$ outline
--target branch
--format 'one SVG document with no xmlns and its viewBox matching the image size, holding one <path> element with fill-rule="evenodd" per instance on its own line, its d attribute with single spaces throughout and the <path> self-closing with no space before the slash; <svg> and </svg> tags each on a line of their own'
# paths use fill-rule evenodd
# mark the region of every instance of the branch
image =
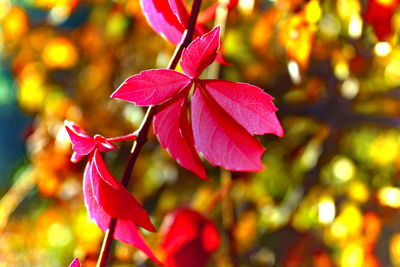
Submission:
<svg viewBox="0 0 400 267">
<path fill-rule="evenodd" d="M 158 106 L 149 106 L 141 124 L 138 130 L 136 131 L 137 137 L 133 144 L 129 157 L 121 182 L 124 187 L 127 187 L 132 171 L 141 149 L 148 139 L 148 133 Z M 194 0 L 191 11 L 187 27 L 182 37 L 182 41 L 177 47 L 168 65 L 167 69 L 175 69 L 181 57 L 184 48 L 185 48 L 191 43 L 195 28 L 196 22 L 200 9 L 202 0 Z M 112 218 L 105 236 L 99 258 L 97 263 L 97 267 L 105 267 L 107 263 L 113 239 L 113 236 L 117 222 L 117 218 Z"/>
</svg>

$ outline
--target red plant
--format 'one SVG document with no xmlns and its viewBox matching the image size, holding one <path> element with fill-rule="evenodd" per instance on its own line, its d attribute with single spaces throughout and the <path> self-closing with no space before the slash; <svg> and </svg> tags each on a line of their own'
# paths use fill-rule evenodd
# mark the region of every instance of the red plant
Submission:
<svg viewBox="0 0 400 267">
<path fill-rule="evenodd" d="M 201 178 L 206 179 L 205 171 L 197 151 L 203 154 L 205 158 L 213 164 L 235 171 L 259 171 L 264 168 L 260 159 L 264 149 L 260 143 L 251 135 L 270 133 L 282 136 L 283 130 L 275 114 L 277 109 L 272 102 L 272 97 L 255 86 L 243 83 L 232 82 L 221 80 L 208 80 L 199 78 L 204 69 L 215 60 L 219 46 L 219 26 L 209 33 L 195 40 L 182 54 L 181 66 L 185 74 L 173 70 L 161 69 L 144 71 L 127 79 L 111 96 L 143 106 L 160 105 L 154 120 L 154 126 L 155 132 L 162 146 L 168 150 L 173 158 L 177 160 L 181 166 L 193 172 Z M 194 91 L 191 99 L 190 122 L 187 116 L 187 98 L 193 85 Z"/>
<path fill-rule="evenodd" d="M 154 255 L 137 229 L 136 224 L 150 231 L 155 232 L 156 230 L 152 224 L 146 210 L 143 209 L 140 204 L 119 181 L 110 174 L 105 164 L 100 155 L 100 152 L 106 152 L 117 148 L 110 140 L 117 141 L 131 139 L 135 137 L 133 134 L 127 137 L 108 139 L 98 135 L 93 138 L 71 122 L 66 122 L 66 128 L 72 142 L 74 153 L 71 160 L 76 162 L 84 156 L 89 154 L 89 156 L 84 175 L 83 185 L 85 204 L 91 217 L 102 231 L 106 232 L 109 226 L 111 218 L 118 218 L 114 238 L 134 246 L 146 253 L 150 258 L 159 263 L 158 259 Z"/>
</svg>

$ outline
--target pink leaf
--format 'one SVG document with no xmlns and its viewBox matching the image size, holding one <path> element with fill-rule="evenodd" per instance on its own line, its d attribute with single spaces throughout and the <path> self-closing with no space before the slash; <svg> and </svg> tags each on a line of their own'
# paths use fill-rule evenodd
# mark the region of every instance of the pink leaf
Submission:
<svg viewBox="0 0 400 267">
<path fill-rule="evenodd" d="M 95 148 L 96 144 L 95 139 L 90 136 L 80 131 L 80 132 L 76 131 L 76 126 L 74 131 L 71 124 L 71 122 L 65 122 L 65 127 L 67 131 L 71 141 L 73 150 L 79 154 L 84 155 L 88 154 Z"/>
<path fill-rule="evenodd" d="M 199 177 L 203 179 L 207 179 L 203 165 L 200 158 L 195 150 L 192 132 L 190 128 L 187 116 L 187 104 L 186 95 L 172 103 L 166 103 L 160 106 L 158 113 L 154 116 L 154 130 L 163 148 L 168 150 L 172 157 L 183 167 L 195 173 Z"/>
<path fill-rule="evenodd" d="M 173 12 L 168 1 L 169 0 L 141 0 L 140 3 L 147 20 L 154 30 L 159 33 L 165 38 L 169 41 L 177 45 L 180 42 L 186 25 L 183 25 Z"/>
<path fill-rule="evenodd" d="M 107 169 L 97 149 L 96 149 L 94 153 L 93 163 L 91 165 L 91 175 L 92 187 L 95 198 L 98 203 L 110 216 L 125 220 L 130 220 L 149 231 L 155 232 L 156 230 L 151 222 L 146 210 L 143 209 L 138 201 L 121 185 L 119 181 L 112 176 Z"/>
<path fill-rule="evenodd" d="M 139 74 L 130 77 L 113 93 L 111 97 L 120 99 L 135 103 L 135 104 L 144 106 L 153 105 L 157 105 L 165 101 L 173 96 L 192 82 L 188 76 L 173 70 L 165 69 L 158 69 L 156 70 L 150 70 L 144 71 Z"/>
<path fill-rule="evenodd" d="M 151 259 L 156 263 L 160 265 L 162 265 L 162 264 L 156 257 L 140 233 L 138 229 L 135 224 L 131 221 L 123 220 L 118 220 L 117 222 L 116 229 L 113 237 L 125 243 L 131 244 L 132 245 L 139 249 L 147 255 Z"/>
<path fill-rule="evenodd" d="M 184 0 L 168 0 L 170 7 L 172 11 L 181 24 L 181 25 L 186 26 L 188 22 L 189 18 L 189 12 L 187 8 L 186 4 Z"/>
<path fill-rule="evenodd" d="M 85 155 L 80 154 L 74 151 L 71 156 L 71 162 L 76 163 L 78 163 Z"/>
<path fill-rule="evenodd" d="M 184 72 L 192 78 L 196 78 L 200 76 L 203 70 L 215 60 L 220 43 L 220 27 L 218 26 L 213 29 L 213 30 L 206 34 L 200 37 L 195 40 L 183 51 L 182 55 L 182 59 L 180 64 Z"/>
<path fill-rule="evenodd" d="M 78 258 L 75 258 L 71 264 L 70 263 L 69 267 L 81 267 L 81 265 Z"/>
<path fill-rule="evenodd" d="M 257 134 L 262 135 L 266 133 L 275 134 L 281 137 L 283 136 L 283 130 L 275 113 L 277 109 L 272 102 L 273 97 L 263 92 L 261 88 L 244 83 L 240 83 L 220 80 L 202 80 L 200 83 L 222 108 L 231 116 L 251 134 Z"/>
<path fill-rule="evenodd" d="M 102 152 L 106 152 L 111 151 L 117 148 L 118 147 L 103 137 L 99 135 L 95 135 L 94 138 L 98 146 L 99 151 Z"/>
<path fill-rule="evenodd" d="M 260 159 L 263 153 L 264 149 L 259 142 L 237 123 L 231 119 L 229 115 L 210 97 L 206 97 L 200 88 L 196 88 L 192 98 L 191 107 L 191 111 L 192 125 L 196 149 L 203 154 L 205 158 L 213 164 L 235 171 L 259 171 L 264 169 Z"/>
<path fill-rule="evenodd" d="M 91 165 L 93 165 L 93 156 L 91 155 L 86 166 L 83 183 L 85 205 L 86 205 L 90 217 L 99 227 L 103 232 L 107 231 L 111 218 L 111 216 L 105 212 L 103 208 L 99 205 L 94 196 L 93 190 L 91 182 Z M 161 262 L 156 258 L 151 250 L 139 232 L 135 224 L 131 221 L 124 220 L 118 219 L 116 227 L 114 234 L 114 238 L 119 240 L 125 243 L 130 244 L 139 249 L 148 255 L 152 260 L 158 264 Z"/>
</svg>

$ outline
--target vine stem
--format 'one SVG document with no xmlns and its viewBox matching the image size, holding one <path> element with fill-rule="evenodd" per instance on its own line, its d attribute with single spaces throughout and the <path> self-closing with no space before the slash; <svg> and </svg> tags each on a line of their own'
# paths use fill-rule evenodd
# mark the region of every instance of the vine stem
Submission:
<svg viewBox="0 0 400 267">
<path fill-rule="evenodd" d="M 121 183 L 125 188 L 128 185 L 132 171 L 141 149 L 148 139 L 148 133 L 158 106 L 149 106 L 145 115 L 139 128 L 135 133 L 137 133 L 137 137 L 133 144 L 122 178 Z M 202 0 L 194 0 L 193 2 L 189 19 L 186 29 L 182 37 L 182 40 L 175 50 L 174 54 L 169 63 L 167 69 L 175 69 L 181 57 L 184 48 L 185 48 L 191 43 L 194 32 L 197 19 L 200 9 Z M 117 218 L 112 218 L 110 222 L 104 238 L 101 250 L 97 264 L 97 267 L 105 267 L 107 263 L 110 252 L 116 225 L 117 223 Z"/>
</svg>

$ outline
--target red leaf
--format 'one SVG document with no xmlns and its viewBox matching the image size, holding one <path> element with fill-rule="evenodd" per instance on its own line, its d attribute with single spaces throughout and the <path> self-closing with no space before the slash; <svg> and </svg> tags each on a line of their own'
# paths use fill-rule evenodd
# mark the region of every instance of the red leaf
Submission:
<svg viewBox="0 0 400 267">
<path fill-rule="evenodd" d="M 281 137 L 283 136 L 283 130 L 275 113 L 277 109 L 272 102 L 272 98 L 269 94 L 264 93 L 262 89 L 255 86 L 244 83 L 240 83 L 220 80 L 202 80 L 200 83 L 222 108 L 231 116 L 251 134 L 257 134 L 262 135 L 266 133 L 275 134 Z"/>
<path fill-rule="evenodd" d="M 213 222 L 194 210 L 186 209 L 179 209 L 167 216 L 160 231 L 165 235 L 160 247 L 164 250 L 166 257 L 164 266 L 169 267 L 183 267 L 187 266 L 196 267 L 202 267 L 206 265 L 211 253 L 215 251 L 219 246 L 220 242 L 220 236 Z"/>
<path fill-rule="evenodd" d="M 88 154 L 95 148 L 96 144 L 94 138 L 88 135 L 82 131 L 75 125 L 71 122 L 65 121 L 65 127 L 67 131 L 71 141 L 73 150 L 79 154 L 82 155 L 86 155 Z"/>
<path fill-rule="evenodd" d="M 98 150 L 101 152 L 106 152 L 111 151 L 117 148 L 117 146 L 116 146 L 112 143 L 103 137 L 99 135 L 95 135 L 94 138 L 95 142 L 96 140 Z"/>
<path fill-rule="evenodd" d="M 234 171 L 259 171 L 264 169 L 260 159 L 264 150 L 260 143 L 238 124 L 235 121 L 231 120 L 229 115 L 210 97 L 206 97 L 200 88 L 196 88 L 192 98 L 191 109 L 192 126 L 196 148 L 199 152 L 203 153 L 204 157 L 214 165 L 218 165 Z"/>
<path fill-rule="evenodd" d="M 91 165 L 93 165 L 93 156 L 90 156 L 85 170 L 83 183 L 84 197 L 86 207 L 87 207 L 90 218 L 96 223 L 103 232 L 107 231 L 111 218 L 111 216 L 105 212 L 103 208 L 99 205 L 94 196 L 93 190 L 91 182 Z M 147 254 L 149 257 L 151 259 L 158 264 L 160 264 L 160 262 L 155 256 L 139 232 L 135 224 L 131 221 L 124 220 L 118 219 L 116 227 L 114 234 L 114 238 L 128 244 L 132 245 Z"/>
<path fill-rule="evenodd" d="M 157 231 L 152 224 L 146 210 L 143 209 L 140 204 L 129 192 L 126 188 L 121 185 L 119 181 L 112 176 L 107 169 L 97 149 L 94 151 L 93 162 L 91 165 L 91 179 L 93 192 L 96 200 L 105 211 L 112 217 L 126 220 L 130 220 L 149 231 L 154 232 Z"/>
<path fill-rule="evenodd" d="M 81 267 L 81 265 L 78 258 L 75 258 L 71 264 L 70 263 L 69 267 Z"/>
<path fill-rule="evenodd" d="M 150 70 L 144 71 L 139 74 L 130 77 L 113 93 L 111 97 L 120 99 L 135 103 L 135 104 L 144 106 L 153 105 L 157 105 L 167 100 L 191 83 L 191 79 L 186 75 L 173 70 L 165 69 L 157 69 L 155 70 Z"/>
<path fill-rule="evenodd" d="M 195 173 L 199 177 L 203 179 L 207 179 L 203 165 L 200 158 L 195 150 L 192 132 L 190 128 L 187 116 L 187 103 L 186 94 L 183 97 L 172 103 L 166 103 L 160 106 L 158 113 L 154 116 L 154 130 L 163 148 L 168 150 L 172 157 L 183 167 Z"/>
<path fill-rule="evenodd" d="M 162 264 L 156 257 L 140 233 L 138 229 L 135 224 L 131 221 L 122 220 L 118 220 L 117 222 L 116 229 L 113 237 L 121 241 L 132 245 L 139 249 L 147 255 L 151 259 L 156 263 L 160 265 L 162 265 Z"/>
<path fill-rule="evenodd" d="M 168 0 L 170 7 L 172 11 L 181 24 L 181 25 L 186 26 L 188 22 L 189 18 L 189 12 L 187 8 L 187 6 L 184 0 Z"/>
<path fill-rule="evenodd" d="M 184 72 L 192 78 L 196 78 L 200 76 L 203 70 L 215 60 L 220 43 L 220 27 L 218 26 L 213 29 L 213 30 L 206 34 L 200 37 L 195 40 L 186 48 L 184 50 L 182 54 L 182 59 L 180 64 Z"/>
<path fill-rule="evenodd" d="M 140 3 L 147 20 L 154 30 L 159 33 L 165 38 L 172 43 L 177 44 L 181 41 L 184 30 L 186 25 L 182 25 L 178 18 L 176 16 L 171 9 L 168 0 L 141 0 Z"/>
<path fill-rule="evenodd" d="M 73 123 L 74 122 L 66 121 L 64 123 L 72 144 L 74 152 L 71 157 L 71 161 L 75 163 L 79 161 L 83 157 L 93 151 L 96 145 L 101 152 L 105 152 L 113 150 L 117 148 L 116 146 L 100 135 L 96 135 L 94 138 L 88 135 L 80 128 Z"/>
</svg>

